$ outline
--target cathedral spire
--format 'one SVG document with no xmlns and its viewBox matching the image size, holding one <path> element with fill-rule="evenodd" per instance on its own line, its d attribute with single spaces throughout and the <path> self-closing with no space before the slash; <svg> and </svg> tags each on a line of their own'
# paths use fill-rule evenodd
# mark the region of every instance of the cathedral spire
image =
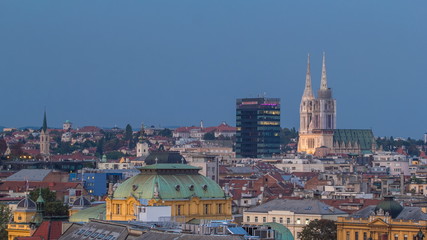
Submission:
<svg viewBox="0 0 427 240">
<path fill-rule="evenodd" d="M 320 89 L 323 90 L 329 89 L 328 88 L 327 84 L 326 67 L 325 52 L 323 52 L 322 69 L 321 85 Z"/>
<path fill-rule="evenodd" d="M 47 122 L 46 113 L 46 109 L 44 112 L 44 116 L 42 129 L 45 133 L 47 130 Z"/>
<path fill-rule="evenodd" d="M 307 66 L 306 79 L 305 88 L 303 96 L 303 98 L 307 98 L 311 99 L 314 98 L 312 90 L 311 78 L 310 65 L 310 55 L 308 54 Z"/>
</svg>

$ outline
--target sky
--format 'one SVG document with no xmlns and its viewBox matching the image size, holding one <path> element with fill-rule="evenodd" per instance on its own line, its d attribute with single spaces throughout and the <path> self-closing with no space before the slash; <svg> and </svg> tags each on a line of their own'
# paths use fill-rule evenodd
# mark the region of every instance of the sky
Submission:
<svg viewBox="0 0 427 240">
<path fill-rule="evenodd" d="M 71 120 L 75 126 L 95 125 L 104 127 L 113 126 L 125 127 L 129 122 L 136 130 L 143 121 L 146 125 L 165 126 L 197 126 L 202 119 L 205 126 L 214 126 L 224 121 L 231 125 L 235 124 L 235 98 L 263 96 L 281 98 L 281 127 L 299 127 L 299 106 L 304 87 L 307 57 L 310 52 L 313 87 L 316 92 L 320 85 L 322 51 L 326 52 L 328 83 L 337 101 L 337 128 L 371 128 L 376 136 L 387 136 L 421 138 L 427 130 L 426 92 L 427 88 L 427 0 L 402 1 L 394 0 L 381 1 L 363 0 L 352 1 L 324 0 L 279 1 L 227 0 L 204 1 L 196 0 L 136 0 L 132 1 L 90 0 L 60 1 L 2 0 L 0 6 L 0 126 L 13 127 L 42 125 L 43 111 L 47 110 L 49 127 L 60 127 L 65 120 Z"/>
</svg>

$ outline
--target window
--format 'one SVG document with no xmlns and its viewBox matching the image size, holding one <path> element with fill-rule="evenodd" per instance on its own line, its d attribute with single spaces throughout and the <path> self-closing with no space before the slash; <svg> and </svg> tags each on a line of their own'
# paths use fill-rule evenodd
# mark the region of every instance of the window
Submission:
<svg viewBox="0 0 427 240">
<path fill-rule="evenodd" d="M 291 221 L 290 218 L 287 218 L 287 224 L 290 224 Z"/>
<path fill-rule="evenodd" d="M 116 214 L 120 214 L 120 204 L 116 204 Z"/>
<path fill-rule="evenodd" d="M 218 214 L 222 214 L 223 210 L 223 204 L 219 204 L 217 205 L 218 209 L 217 207 L 217 212 Z"/>
<path fill-rule="evenodd" d="M 408 235 L 404 235 L 404 240 L 408 240 Z"/>
<path fill-rule="evenodd" d="M 204 206 L 204 213 L 205 215 L 210 214 L 209 207 L 210 209 L 210 205 L 208 204 L 207 204 L 202 205 Z"/>
<path fill-rule="evenodd" d="M 359 240 L 359 232 L 355 232 L 355 240 Z"/>
<path fill-rule="evenodd" d="M 346 240 L 350 240 L 350 232 L 346 232 Z"/>
<path fill-rule="evenodd" d="M 258 218 L 259 217 L 255 216 L 255 222 L 258 222 Z"/>
<path fill-rule="evenodd" d="M 363 234 L 363 240 L 367 240 L 368 238 L 367 237 L 367 233 L 365 231 Z"/>
<path fill-rule="evenodd" d="M 283 223 L 283 219 L 284 218 L 280 217 L 279 222 L 282 223 Z"/>
<path fill-rule="evenodd" d="M 306 225 L 310 224 L 309 223 L 309 219 L 306 219 L 305 222 Z"/>
<path fill-rule="evenodd" d="M 301 224 L 301 219 L 299 218 L 297 218 L 296 224 Z"/>
<path fill-rule="evenodd" d="M 177 205 L 177 216 L 183 215 L 182 214 L 182 205 Z"/>
<path fill-rule="evenodd" d="M 266 222 L 266 217 L 263 217 L 263 222 Z"/>
<path fill-rule="evenodd" d="M 245 221 L 250 222 L 250 216 L 247 216 L 247 220 Z"/>
<path fill-rule="evenodd" d="M 398 240 L 398 234 L 395 234 L 394 236 L 394 240 Z"/>
<path fill-rule="evenodd" d="M 273 217 L 272 220 L 274 222 L 276 222 L 276 217 Z"/>
</svg>

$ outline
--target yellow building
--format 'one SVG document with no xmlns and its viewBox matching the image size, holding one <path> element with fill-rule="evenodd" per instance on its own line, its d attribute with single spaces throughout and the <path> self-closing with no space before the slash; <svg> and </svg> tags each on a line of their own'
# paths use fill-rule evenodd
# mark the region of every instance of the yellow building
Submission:
<svg viewBox="0 0 427 240">
<path fill-rule="evenodd" d="M 427 231 L 427 214 L 417 207 L 403 207 L 391 197 L 385 197 L 385 200 L 381 202 L 376 206 L 369 206 L 355 213 L 349 217 L 339 217 L 337 223 L 337 239 L 340 240 L 422 240 Z"/>
<path fill-rule="evenodd" d="M 8 240 L 13 240 L 17 237 L 24 237 L 31 236 L 33 228 L 32 227 L 34 224 L 41 223 L 42 218 L 38 217 L 41 213 L 44 201 L 41 197 L 37 199 L 37 203 L 33 202 L 28 196 L 23 199 L 17 204 L 17 208 L 13 213 L 13 222 L 7 225 Z"/>
<path fill-rule="evenodd" d="M 127 180 L 117 187 L 117 189 L 106 198 L 106 220 L 115 220 L 122 221 L 135 220 L 139 206 L 171 206 L 171 211 L 170 215 L 178 221 L 189 221 L 195 219 L 231 219 L 231 198 L 226 195 L 219 185 L 212 180 L 198 173 L 200 168 L 184 164 L 170 163 L 158 163 L 156 159 L 156 164 L 143 167 L 140 169 L 141 173 Z"/>
</svg>

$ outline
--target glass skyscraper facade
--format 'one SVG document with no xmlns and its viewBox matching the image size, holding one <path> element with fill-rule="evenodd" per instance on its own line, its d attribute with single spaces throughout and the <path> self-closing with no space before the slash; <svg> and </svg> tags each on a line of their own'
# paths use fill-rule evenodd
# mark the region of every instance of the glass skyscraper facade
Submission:
<svg viewBox="0 0 427 240">
<path fill-rule="evenodd" d="M 280 153 L 280 98 L 262 98 L 245 98 L 236 100 L 236 125 L 237 129 L 236 138 L 236 156 L 242 158 L 255 158 L 270 157 L 274 154 Z"/>
</svg>

